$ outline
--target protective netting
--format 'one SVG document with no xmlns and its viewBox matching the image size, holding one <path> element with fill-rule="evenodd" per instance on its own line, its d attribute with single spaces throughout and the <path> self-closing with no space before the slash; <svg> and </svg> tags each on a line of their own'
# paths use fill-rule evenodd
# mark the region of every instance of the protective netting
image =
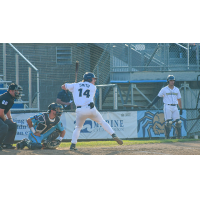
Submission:
<svg viewBox="0 0 200 200">
<path fill-rule="evenodd" d="M 1 42 L 0 47 L 0 75 L 5 75 L 5 69 L 6 71 L 6 76 L 0 77 L 4 80 L 9 81 L 16 82 L 16 78 L 23 89 L 24 96 L 22 97 L 23 101 L 30 101 L 31 97 L 31 104 L 26 105 L 32 108 L 37 107 L 37 71 L 32 68 L 31 64 L 37 68 L 39 73 L 39 92 L 40 110 L 46 110 L 49 104 L 56 101 L 57 95 L 61 88 L 60 86 L 65 82 L 72 83 L 75 81 L 75 71 L 76 61 L 79 61 L 79 67 L 77 81 L 82 81 L 85 72 L 93 72 L 98 77 L 97 81 L 97 85 L 108 84 L 114 80 L 121 81 L 126 81 L 130 80 L 130 73 L 138 71 L 170 71 L 171 73 L 174 71 L 183 71 L 188 70 L 199 71 L 199 44 L 177 43 L 13 43 L 14 46 L 30 63 L 20 56 L 19 54 L 10 44 L 6 43 L 5 48 Z M 164 83 L 160 83 L 152 85 L 143 83 L 139 89 L 151 100 L 155 97 L 156 93 L 160 90 Z M 109 109 L 113 109 L 111 95 L 112 97 L 112 87 L 108 88 L 104 87 L 102 92 L 103 98 L 103 105 L 109 98 L 110 106 L 104 106 Z M 124 85 L 121 92 L 122 95 L 125 101 L 127 97 L 123 95 L 127 95 L 129 86 Z M 147 99 L 138 98 L 138 103 L 142 102 L 145 104 L 149 103 Z M 159 86 L 155 91 L 155 95 L 150 89 L 146 89 L 143 87 L 156 87 Z M 19 67 L 19 74 L 17 79 L 16 71 L 17 62 Z M 124 107 L 121 105 L 120 94 L 118 94 L 120 108 Z M 115 74 L 115 79 L 113 79 L 113 72 L 120 72 L 119 74 Z M 136 97 L 136 101 L 138 91 L 135 91 Z"/>
<path fill-rule="evenodd" d="M 191 109 L 187 109 L 187 117 L 188 121 L 186 121 L 186 129 L 188 137 L 191 137 L 195 135 L 199 135 L 200 133 L 200 114 L 199 110 Z"/>
</svg>

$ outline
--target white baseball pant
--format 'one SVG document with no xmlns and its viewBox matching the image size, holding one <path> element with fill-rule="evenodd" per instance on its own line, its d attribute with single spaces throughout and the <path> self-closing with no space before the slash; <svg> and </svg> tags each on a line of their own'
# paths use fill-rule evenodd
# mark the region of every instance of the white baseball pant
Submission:
<svg viewBox="0 0 200 200">
<path fill-rule="evenodd" d="M 97 107 L 92 108 L 91 110 L 88 105 L 80 108 L 78 108 L 76 110 L 76 126 L 72 136 L 71 144 L 72 143 L 76 144 L 80 134 L 80 132 L 84 124 L 86 119 L 89 118 L 94 121 L 96 122 L 103 127 L 103 129 L 111 135 L 115 132 L 114 131 L 110 126 L 103 118 L 96 108 Z"/>
<path fill-rule="evenodd" d="M 171 119 L 173 119 L 175 122 L 176 119 L 180 119 L 179 111 L 178 110 L 177 106 L 173 106 L 165 104 L 164 105 L 164 110 L 163 108 L 164 112 L 165 121 Z"/>
</svg>

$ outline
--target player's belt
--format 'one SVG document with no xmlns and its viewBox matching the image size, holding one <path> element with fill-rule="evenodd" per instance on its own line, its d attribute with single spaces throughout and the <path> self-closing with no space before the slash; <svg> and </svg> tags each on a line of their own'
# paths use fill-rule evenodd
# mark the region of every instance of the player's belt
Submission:
<svg viewBox="0 0 200 200">
<path fill-rule="evenodd" d="M 176 106 L 178 104 L 167 104 L 171 106 Z"/>
<path fill-rule="evenodd" d="M 94 103 L 93 102 L 89 102 L 91 103 L 87 105 L 90 107 L 90 109 L 94 108 Z M 81 108 L 83 106 L 78 106 L 75 108 Z"/>
</svg>

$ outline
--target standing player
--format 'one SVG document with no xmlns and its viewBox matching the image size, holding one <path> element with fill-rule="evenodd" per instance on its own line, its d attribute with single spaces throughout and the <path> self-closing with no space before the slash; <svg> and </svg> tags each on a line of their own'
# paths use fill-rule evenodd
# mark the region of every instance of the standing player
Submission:
<svg viewBox="0 0 200 200">
<path fill-rule="evenodd" d="M 28 138 L 28 139 L 24 138 L 21 142 L 17 143 L 17 149 L 23 149 L 26 145 L 30 150 L 45 148 L 57 148 L 60 144 L 65 134 L 65 131 L 63 126 L 61 122 L 60 121 L 60 117 L 63 111 L 63 109 L 62 105 L 55 103 L 53 103 L 48 106 L 48 110 L 49 109 L 47 113 L 41 113 L 32 117 L 30 117 L 27 121 L 30 131 Z M 60 134 L 60 136 L 59 140 L 54 140 L 59 136 Z M 43 145 L 41 144 L 44 139 Z"/>
<path fill-rule="evenodd" d="M 176 130 L 177 138 L 180 138 L 181 136 L 181 126 L 182 120 L 181 122 L 180 117 L 181 114 L 182 116 L 182 109 L 181 96 L 180 92 L 178 88 L 174 86 L 175 81 L 175 77 L 173 75 L 169 75 L 167 78 L 167 81 L 168 85 L 160 90 L 157 97 L 154 99 L 152 103 L 147 106 L 147 108 L 149 108 L 155 104 L 161 97 L 163 97 L 164 109 L 164 117 L 166 122 L 165 126 L 165 130 L 166 138 L 167 140 L 169 138 L 169 134 L 171 130 L 172 124 L 172 119 L 177 123 L 175 124 Z M 180 109 L 180 114 L 179 116 L 179 112 L 177 106 L 178 105 Z"/>
<path fill-rule="evenodd" d="M 94 105 L 93 99 L 96 91 L 96 87 L 95 85 L 96 79 L 97 79 L 93 73 L 87 72 L 86 72 L 83 77 L 83 81 L 78 83 L 74 83 L 70 84 L 66 83 L 60 87 L 65 90 L 67 89 L 72 92 L 74 100 L 76 107 L 76 126 L 72 136 L 71 147 L 70 145 L 70 150 L 77 150 L 76 148 L 76 144 L 81 130 L 86 119 L 89 118 L 94 121 L 101 125 L 105 131 L 107 131 L 118 144 L 122 145 L 123 141 L 117 137 L 113 130 L 110 126 L 102 117 L 100 113 L 99 113 Z"/>
</svg>

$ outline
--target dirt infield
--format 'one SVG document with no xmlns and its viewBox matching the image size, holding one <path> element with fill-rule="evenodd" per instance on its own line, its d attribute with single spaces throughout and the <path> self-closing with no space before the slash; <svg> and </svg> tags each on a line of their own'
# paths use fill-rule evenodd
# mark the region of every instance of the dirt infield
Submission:
<svg viewBox="0 0 200 200">
<path fill-rule="evenodd" d="M 141 144 L 131 145 L 125 146 L 125 145 L 113 147 L 106 147 L 90 148 L 80 147 L 79 149 L 77 145 L 78 150 L 76 151 L 70 151 L 69 148 L 58 148 L 54 150 L 49 149 L 37 150 L 30 150 L 26 148 L 22 150 L 13 149 L 9 150 L 5 150 L 0 151 L 0 155 L 200 155 L 200 141 L 193 141 L 189 142 L 165 143 L 145 144 Z"/>
</svg>

